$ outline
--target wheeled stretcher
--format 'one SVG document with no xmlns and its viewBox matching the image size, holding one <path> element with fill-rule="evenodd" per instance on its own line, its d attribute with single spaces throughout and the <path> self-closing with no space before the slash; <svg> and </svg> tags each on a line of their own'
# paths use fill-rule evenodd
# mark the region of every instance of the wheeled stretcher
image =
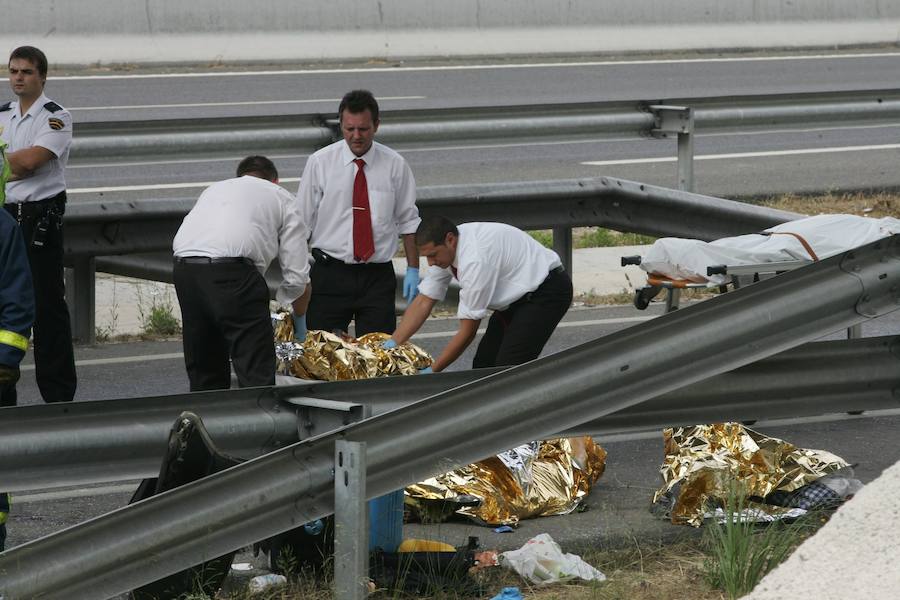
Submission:
<svg viewBox="0 0 900 600">
<path fill-rule="evenodd" d="M 900 232 L 900 220 L 890 217 L 878 219 L 843 214 L 815 216 L 788 222 L 758 233 L 718 239 L 712 242 L 680 238 L 662 238 L 653 243 L 644 256 L 622 257 L 622 265 L 638 265 L 647 272 L 647 285 L 635 291 L 634 305 L 642 311 L 663 289 L 667 292 L 666 311 L 677 310 L 682 290 L 716 288 L 723 292 L 730 286 L 739 287 L 782 272 L 788 271 Z"/>
</svg>

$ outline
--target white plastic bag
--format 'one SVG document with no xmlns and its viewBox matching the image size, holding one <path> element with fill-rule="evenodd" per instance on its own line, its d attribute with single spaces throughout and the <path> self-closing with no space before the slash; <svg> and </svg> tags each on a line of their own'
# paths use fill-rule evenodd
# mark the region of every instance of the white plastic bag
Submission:
<svg viewBox="0 0 900 600">
<path fill-rule="evenodd" d="M 553 583 L 578 578 L 585 580 L 606 581 L 606 575 L 584 561 L 577 555 L 562 552 L 560 547 L 549 534 L 544 533 L 534 537 L 527 542 L 520 549 L 501 553 L 499 557 L 500 564 L 514 571 L 524 578 L 534 583 L 541 584 Z"/>
</svg>

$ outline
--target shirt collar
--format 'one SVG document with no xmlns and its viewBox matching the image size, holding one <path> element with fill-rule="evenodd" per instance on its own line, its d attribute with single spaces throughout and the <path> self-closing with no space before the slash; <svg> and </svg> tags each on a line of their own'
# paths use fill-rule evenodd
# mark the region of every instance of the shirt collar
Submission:
<svg viewBox="0 0 900 600">
<path fill-rule="evenodd" d="M 349 145 L 345 142 L 342 147 L 341 153 L 342 161 L 345 166 L 349 166 L 355 160 L 358 158 L 362 158 L 369 167 L 374 163 L 375 155 L 375 149 L 376 143 L 374 142 L 368 151 L 364 155 L 357 157 L 350 149 Z"/>
<path fill-rule="evenodd" d="M 38 112 L 43 110 L 44 105 L 50 100 L 42 93 L 35 101 L 24 115 L 20 115 L 23 120 L 29 115 L 33 118 L 35 118 Z M 19 107 L 20 102 L 16 101 L 15 103 L 14 116 L 18 117 L 20 112 Z"/>
</svg>

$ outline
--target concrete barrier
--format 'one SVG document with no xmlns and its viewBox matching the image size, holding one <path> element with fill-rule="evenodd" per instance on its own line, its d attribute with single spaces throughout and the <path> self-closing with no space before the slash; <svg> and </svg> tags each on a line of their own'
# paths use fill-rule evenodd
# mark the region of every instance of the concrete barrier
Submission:
<svg viewBox="0 0 900 600">
<path fill-rule="evenodd" d="M 410 57 L 559 54 L 726 48 L 798 47 L 896 43 L 900 37 L 900 4 L 889 0 L 845 0 L 837 3 L 814 0 L 757 0 L 749 4 L 716 0 L 556 0 L 334 0 L 327 2 L 284 0 L 250 3 L 243 0 L 120 0 L 112 4 L 103 0 L 38 0 L 17 8 L 15 18 L 5 17 L 0 24 L 0 48 L 6 50 L 26 42 L 42 47 L 56 64 L 249 61 L 272 60 L 400 59 Z"/>
</svg>

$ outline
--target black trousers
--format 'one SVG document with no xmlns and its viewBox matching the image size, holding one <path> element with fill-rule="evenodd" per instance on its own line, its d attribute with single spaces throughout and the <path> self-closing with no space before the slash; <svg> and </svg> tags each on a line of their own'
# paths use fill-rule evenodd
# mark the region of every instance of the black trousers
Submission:
<svg viewBox="0 0 900 600">
<path fill-rule="evenodd" d="M 374 332 L 393 333 L 396 327 L 395 295 L 396 291 L 396 280 L 392 263 L 347 264 L 329 257 L 315 248 L 312 253 L 316 260 L 310 272 L 312 294 L 307 314 L 308 330 L 343 331 L 347 333 L 351 320 L 355 321 L 355 337 Z"/>
<path fill-rule="evenodd" d="M 65 209 L 65 192 L 54 199 L 37 203 L 7 204 L 3 207 L 19 221 L 26 244 L 34 288 L 35 304 L 35 322 L 33 328 L 33 345 L 36 381 L 44 402 L 68 402 L 74 399 L 77 383 L 70 319 L 65 297 L 65 289 L 63 265 L 63 238 L 62 215 Z M 10 387 L 0 395 L 0 406 L 14 406 L 18 400 L 14 385 Z M 35 245 L 35 237 L 44 244 Z"/>
<path fill-rule="evenodd" d="M 183 264 L 176 262 L 173 271 L 175 287 L 182 314 L 184 358 L 191 391 L 229 389 L 231 382 L 231 359 L 240 387 L 274 385 L 275 377 L 274 340 L 269 308 L 269 294 L 265 280 L 254 266 L 242 263 L 214 264 Z"/>
<path fill-rule="evenodd" d="M 561 268 L 551 272 L 538 288 L 512 304 L 504 311 L 494 311 L 489 320 L 487 329 L 477 349 L 472 368 L 518 365 L 537 358 L 558 324 L 569 308 L 573 297 L 573 287 L 570 277 Z"/>
</svg>

